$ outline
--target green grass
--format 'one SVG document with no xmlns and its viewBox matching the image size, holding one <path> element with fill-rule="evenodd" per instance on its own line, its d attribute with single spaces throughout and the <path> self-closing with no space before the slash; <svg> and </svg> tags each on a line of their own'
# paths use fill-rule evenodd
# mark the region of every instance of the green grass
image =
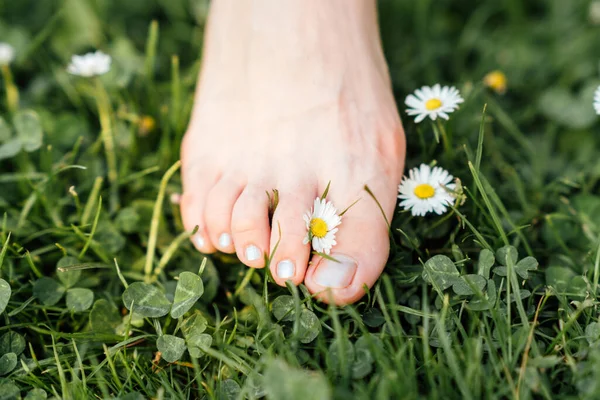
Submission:
<svg viewBox="0 0 600 400">
<path fill-rule="evenodd" d="M 0 276 L 12 289 L 6 309 L 0 315 L 0 398 L 234 399 L 239 398 L 307 399 L 440 398 L 596 399 L 600 397 L 600 326 L 598 319 L 598 283 L 600 279 L 599 119 L 592 110 L 591 91 L 600 84 L 600 27 L 589 20 L 587 0 L 468 1 L 387 0 L 380 3 L 382 34 L 398 104 L 414 89 L 439 82 L 458 86 L 466 101 L 445 126 L 450 149 L 435 142 L 431 123 L 416 125 L 403 114 L 408 143 L 407 167 L 435 161 L 461 179 L 467 201 L 443 217 L 414 218 L 399 212 L 392 222 L 392 251 L 385 273 L 368 295 L 352 307 L 334 308 L 312 300 L 304 287 L 279 288 L 264 271 L 249 270 L 230 256 L 202 257 L 189 244 L 176 208 L 167 198 L 181 189 L 176 162 L 192 102 L 207 7 L 205 1 L 41 1 L 1 2 L 0 38 L 15 45 L 19 56 L 10 68 L 20 97 L 19 109 L 9 111 L 6 79 L 2 79 L 0 145 L 17 133 L 31 142 L 31 147 L 0 161 Z M 114 56 L 113 69 L 97 83 L 68 76 L 64 68 L 71 54 L 100 48 Z M 508 94 L 498 96 L 481 85 L 484 74 L 498 68 L 508 76 Z M 118 178 L 109 178 L 101 130 L 110 128 L 114 136 Z M 101 127 L 98 103 L 108 111 Z"/>
</svg>

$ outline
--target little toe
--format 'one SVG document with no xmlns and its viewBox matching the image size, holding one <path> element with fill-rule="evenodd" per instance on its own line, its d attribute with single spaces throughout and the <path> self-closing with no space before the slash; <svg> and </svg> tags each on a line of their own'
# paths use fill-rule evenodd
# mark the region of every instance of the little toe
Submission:
<svg viewBox="0 0 600 400">
<path fill-rule="evenodd" d="M 303 242 L 307 232 L 306 225 L 302 217 L 310 208 L 316 196 L 316 186 L 307 185 L 290 190 L 279 191 L 279 202 L 273 216 L 270 244 L 272 253 L 270 268 L 273 277 L 277 284 L 284 286 L 287 279 L 296 285 L 303 281 L 310 256 L 310 245 Z"/>
<path fill-rule="evenodd" d="M 305 277 L 305 284 L 310 291 L 323 301 L 340 305 L 354 303 L 366 293 L 365 285 L 370 289 L 382 273 L 389 255 L 389 230 L 379 207 L 365 190 L 360 195 L 360 200 L 344 214 L 336 236 L 337 243 L 331 250 L 331 256 L 335 261 L 318 256 L 314 256 Z M 386 213 L 386 217 L 390 220 L 394 207 L 395 193 L 389 189 L 375 191 L 371 186 Z M 340 212 L 357 199 L 349 199 L 345 196 L 337 196 L 333 194 L 329 197 Z M 345 199 L 345 203 L 336 201 L 336 199 Z"/>
<path fill-rule="evenodd" d="M 198 225 L 198 231 L 191 237 L 191 241 L 198 251 L 208 254 L 217 251 L 208 238 L 204 216 L 205 202 L 206 194 L 199 192 L 184 192 L 180 199 L 180 208 L 184 227 L 186 231 L 191 232 Z"/>
<path fill-rule="evenodd" d="M 257 268 L 262 268 L 265 264 L 265 256 L 268 249 L 270 231 L 269 220 L 269 199 L 267 195 L 267 190 L 255 185 L 247 185 L 239 197 L 233 209 L 231 228 L 233 240 L 238 257 L 246 266 Z"/>
<path fill-rule="evenodd" d="M 198 231 L 191 237 L 191 241 L 198 251 L 205 253 L 214 253 L 216 250 L 209 239 L 204 216 L 207 196 L 216 179 L 214 177 L 199 173 L 197 168 L 186 170 L 182 173 L 183 193 L 178 199 L 183 223 L 185 231 L 192 232 L 197 225 Z"/>
<path fill-rule="evenodd" d="M 244 188 L 244 184 L 237 180 L 227 177 L 222 177 L 210 191 L 207 198 L 204 216 L 206 223 L 209 238 L 215 248 L 224 253 L 234 253 L 235 249 L 231 231 L 232 212 L 235 204 L 239 196 Z"/>
</svg>

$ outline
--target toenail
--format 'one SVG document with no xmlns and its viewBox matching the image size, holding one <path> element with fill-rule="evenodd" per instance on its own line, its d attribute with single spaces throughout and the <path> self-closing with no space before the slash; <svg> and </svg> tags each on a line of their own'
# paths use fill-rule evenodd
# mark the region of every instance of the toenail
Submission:
<svg viewBox="0 0 600 400">
<path fill-rule="evenodd" d="M 205 244 L 205 242 L 202 236 L 198 235 L 195 235 L 193 239 L 194 244 L 199 248 L 203 248 Z"/>
<path fill-rule="evenodd" d="M 294 264 L 292 261 L 288 260 L 282 260 L 284 261 L 280 261 L 277 265 L 277 276 L 282 279 L 286 279 L 291 278 L 294 276 L 295 268 Z"/>
<path fill-rule="evenodd" d="M 352 258 L 339 254 L 331 254 L 331 257 L 338 261 L 338 262 L 322 258 L 316 268 L 314 275 L 314 281 L 321 286 L 333 288 L 343 288 L 347 287 L 351 284 L 357 269 L 357 262 Z"/>
<path fill-rule="evenodd" d="M 260 250 L 257 246 L 251 245 L 247 247 L 245 252 L 246 258 L 248 261 L 252 261 L 257 260 L 261 257 L 261 252 Z"/>
<path fill-rule="evenodd" d="M 230 235 L 227 233 L 222 233 L 219 238 L 218 241 L 219 245 L 223 248 L 229 247 L 230 246 L 232 242 L 231 239 L 231 235 Z"/>
</svg>

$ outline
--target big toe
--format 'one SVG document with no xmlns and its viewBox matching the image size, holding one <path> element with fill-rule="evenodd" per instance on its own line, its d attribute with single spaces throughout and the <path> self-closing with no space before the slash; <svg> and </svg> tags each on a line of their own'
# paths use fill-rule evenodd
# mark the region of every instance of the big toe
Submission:
<svg viewBox="0 0 600 400">
<path fill-rule="evenodd" d="M 305 276 L 305 284 L 311 293 L 323 301 L 340 305 L 353 303 L 360 299 L 366 292 L 365 286 L 371 288 L 380 276 L 389 257 L 389 231 L 386 218 L 390 220 L 394 209 L 395 201 L 395 192 L 387 185 L 381 185 L 375 190 L 369 185 L 386 214 L 385 218 L 375 200 L 364 190 L 358 196 L 360 200 L 343 215 L 342 222 L 336 235 L 337 244 L 333 247 L 329 258 L 316 255 L 312 257 L 311 264 Z M 331 193 L 329 198 L 338 209 L 347 206 L 358 198 L 350 198 L 345 194 Z"/>
</svg>

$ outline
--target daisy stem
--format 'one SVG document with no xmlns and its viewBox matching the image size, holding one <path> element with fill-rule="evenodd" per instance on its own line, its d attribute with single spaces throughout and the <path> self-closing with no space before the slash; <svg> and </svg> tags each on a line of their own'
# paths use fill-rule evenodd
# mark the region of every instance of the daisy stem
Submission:
<svg viewBox="0 0 600 400">
<path fill-rule="evenodd" d="M 15 113 L 18 109 L 19 101 L 19 93 L 17 88 L 14 83 L 11 71 L 9 65 L 3 65 L 1 68 L 3 78 L 5 82 L 6 92 L 7 105 L 8 109 L 11 113 Z"/>
<path fill-rule="evenodd" d="M 101 128 L 101 134 L 105 150 L 108 169 L 108 177 L 110 188 L 110 211 L 114 212 L 117 210 L 119 202 L 118 195 L 118 177 L 117 160 L 111 123 L 110 112 L 110 108 L 108 96 L 100 80 L 101 79 L 96 79 L 96 84 L 97 94 L 96 98 Z"/>
<path fill-rule="evenodd" d="M 445 150 L 448 155 L 452 155 L 452 147 L 445 128 L 443 124 L 439 118 L 436 121 L 439 132 L 442 138 L 443 145 Z"/>
</svg>

